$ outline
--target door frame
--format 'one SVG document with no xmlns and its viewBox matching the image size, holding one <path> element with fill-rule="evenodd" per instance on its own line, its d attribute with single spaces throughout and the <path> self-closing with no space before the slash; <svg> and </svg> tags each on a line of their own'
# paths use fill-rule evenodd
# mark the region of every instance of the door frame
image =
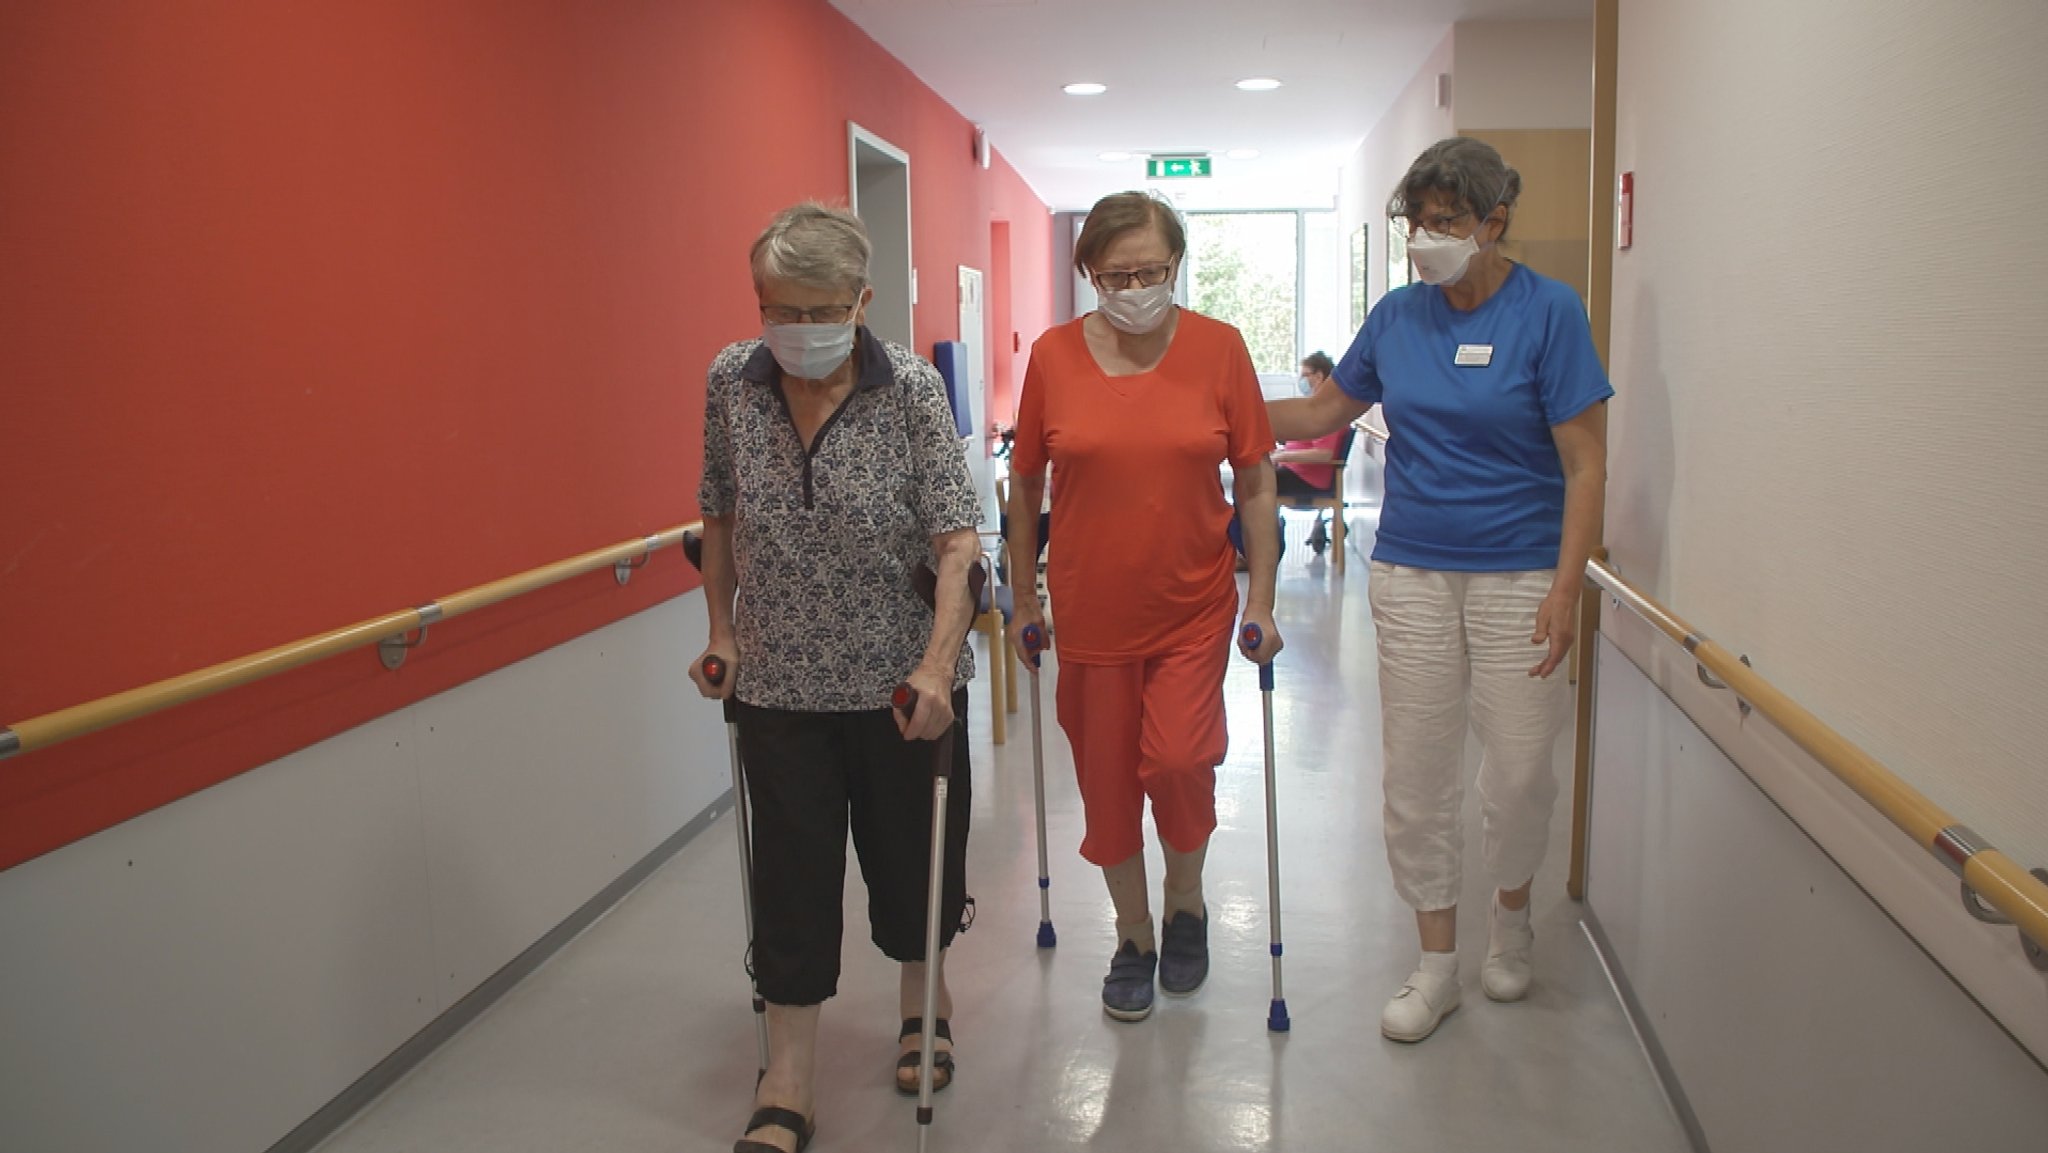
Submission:
<svg viewBox="0 0 2048 1153">
<path fill-rule="evenodd" d="M 873 249 L 869 277 L 877 298 L 868 311 L 870 327 L 879 335 L 915 351 L 916 275 L 912 249 L 913 219 L 910 180 L 910 154 L 856 123 L 848 120 L 848 206 L 867 225 Z M 861 207 L 861 192 L 864 174 L 886 182 L 888 204 L 871 204 L 866 212 Z M 894 201 L 901 200 L 900 221 Z"/>
</svg>

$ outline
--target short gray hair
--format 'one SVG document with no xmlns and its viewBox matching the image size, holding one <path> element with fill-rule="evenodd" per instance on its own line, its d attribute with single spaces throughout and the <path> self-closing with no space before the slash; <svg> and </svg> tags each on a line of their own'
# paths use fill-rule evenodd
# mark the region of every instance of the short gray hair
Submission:
<svg viewBox="0 0 2048 1153">
<path fill-rule="evenodd" d="M 750 258 L 754 284 L 758 292 L 770 277 L 823 288 L 849 288 L 857 291 L 867 286 L 872 243 L 862 222 L 849 211 L 817 202 L 805 202 L 781 211 L 753 245 Z"/>
<path fill-rule="evenodd" d="M 1495 147 L 1470 137 L 1450 137 L 1431 146 L 1415 160 L 1388 202 L 1389 217 L 1408 217 L 1419 211 L 1431 191 L 1446 196 L 1482 220 L 1495 206 L 1507 206 L 1511 215 L 1522 187 L 1521 175 L 1507 164 Z"/>
</svg>

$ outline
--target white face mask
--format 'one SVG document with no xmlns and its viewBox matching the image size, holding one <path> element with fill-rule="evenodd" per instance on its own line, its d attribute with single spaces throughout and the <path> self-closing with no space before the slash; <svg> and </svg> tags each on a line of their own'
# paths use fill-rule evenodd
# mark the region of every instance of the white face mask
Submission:
<svg viewBox="0 0 2048 1153">
<path fill-rule="evenodd" d="M 1462 278 L 1473 257 L 1479 253 L 1480 247 L 1473 237 L 1456 238 L 1419 228 L 1407 244 L 1407 254 L 1414 264 L 1419 278 L 1423 283 L 1438 286 L 1454 285 Z"/>
<path fill-rule="evenodd" d="M 764 325 L 764 341 L 786 375 L 808 380 L 823 380 L 847 361 L 851 354 L 855 339 L 857 320 L 850 319 L 844 324 L 799 323 Z"/>
<path fill-rule="evenodd" d="M 1171 278 L 1160 285 L 1099 292 L 1100 310 L 1112 326 L 1130 335 L 1144 335 L 1155 331 L 1161 326 L 1173 307 L 1174 282 Z"/>
<path fill-rule="evenodd" d="M 1437 286 L 1451 286 L 1461 280 L 1471 261 L 1483 249 L 1476 239 L 1478 231 L 1484 228 L 1493 210 L 1503 203 L 1508 190 L 1504 186 L 1501 194 L 1487 211 L 1480 214 L 1472 236 L 1458 238 L 1418 228 L 1408 242 L 1407 252 L 1415 266 L 1418 277 L 1426 284 Z"/>
</svg>

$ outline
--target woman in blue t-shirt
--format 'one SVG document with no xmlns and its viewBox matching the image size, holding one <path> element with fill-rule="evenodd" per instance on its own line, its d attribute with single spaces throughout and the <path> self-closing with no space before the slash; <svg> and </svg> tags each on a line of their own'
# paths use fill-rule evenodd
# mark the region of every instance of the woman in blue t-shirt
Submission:
<svg viewBox="0 0 2048 1153">
<path fill-rule="evenodd" d="M 1382 1014 L 1382 1032 L 1394 1041 L 1421 1041 L 1457 1006 L 1456 910 L 1461 894 L 1461 766 L 1468 714 L 1484 751 L 1479 775 L 1485 860 L 1497 888 L 1481 985 L 1493 1001 L 1516 1001 L 1527 993 L 1531 971 L 1530 885 L 1544 854 L 1557 787 L 1552 755 L 1569 706 L 1558 670 L 1571 644 L 1584 565 L 1601 532 L 1605 480 L 1605 404 L 1613 392 L 1596 355 L 1583 305 L 1573 289 L 1507 259 L 1500 251 L 1521 189 L 1521 177 L 1483 141 L 1455 137 L 1432 146 L 1415 161 L 1391 199 L 1390 214 L 1409 228 L 1408 251 L 1421 282 L 1389 292 L 1374 309 L 1333 373 L 1339 388 L 1269 406 L 1275 435 L 1292 440 L 1325 435 L 1382 404 L 1389 431 L 1385 502 L 1371 567 L 1370 597 L 1378 641 L 1385 758 L 1385 832 L 1397 893 L 1417 912 L 1421 964 Z"/>
</svg>

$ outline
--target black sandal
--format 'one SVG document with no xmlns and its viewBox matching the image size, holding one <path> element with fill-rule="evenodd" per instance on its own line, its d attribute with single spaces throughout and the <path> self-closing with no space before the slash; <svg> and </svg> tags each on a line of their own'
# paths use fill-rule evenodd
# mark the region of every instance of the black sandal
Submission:
<svg viewBox="0 0 2048 1153">
<path fill-rule="evenodd" d="M 775 1107 L 764 1107 L 755 1112 L 748 1123 L 747 1132 L 772 1126 L 782 1128 L 797 1136 L 796 1153 L 802 1153 L 816 1134 L 816 1123 L 791 1110 Z M 733 1153 L 784 1153 L 777 1146 L 757 1140 L 743 1138 L 734 1144 Z"/>
<path fill-rule="evenodd" d="M 899 1075 L 903 1072 L 919 1070 L 921 1063 L 921 1051 L 911 1051 L 900 1055 L 895 1067 L 897 1072 L 896 1089 L 901 1096 L 915 1097 L 921 1093 L 917 1077 L 907 1088 Z M 950 1086 L 955 1070 L 955 1062 L 951 1052 L 939 1050 L 935 1047 L 933 1057 L 933 1093 L 938 1092 Z M 899 1043 L 914 1036 L 922 1037 L 924 1023 L 922 1018 L 909 1018 L 903 1020 L 898 1039 Z M 935 1037 L 951 1044 L 953 1040 L 948 1019 L 940 1018 L 935 1023 Z"/>
</svg>

